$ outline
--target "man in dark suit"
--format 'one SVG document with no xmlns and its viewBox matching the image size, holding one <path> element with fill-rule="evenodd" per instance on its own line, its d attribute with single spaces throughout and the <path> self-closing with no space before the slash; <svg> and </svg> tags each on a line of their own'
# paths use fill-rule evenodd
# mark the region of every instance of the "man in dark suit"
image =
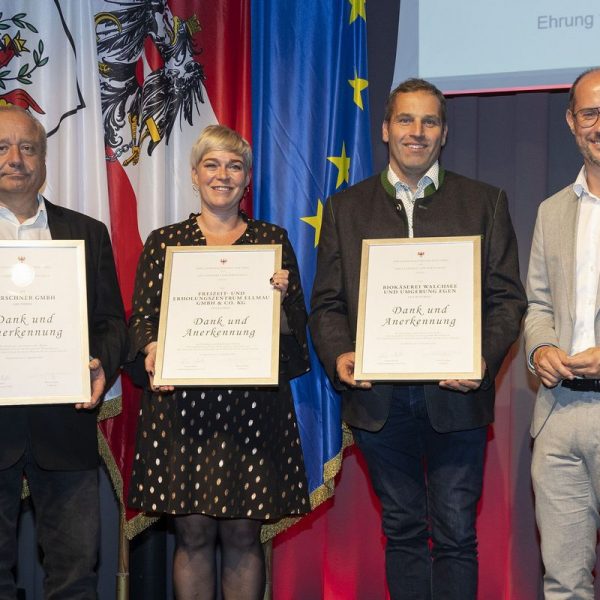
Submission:
<svg viewBox="0 0 600 600">
<path fill-rule="evenodd" d="M 317 272 L 313 290 L 310 328 L 318 354 L 335 386 L 342 391 L 344 420 L 352 427 L 355 439 L 366 459 L 373 486 L 382 503 L 383 528 L 387 537 L 386 572 L 391 599 L 475 599 L 477 586 L 476 506 L 481 493 L 487 426 L 494 418 L 494 379 L 507 352 L 517 336 L 525 306 L 524 292 L 519 276 L 517 246 L 504 191 L 444 170 L 437 161 L 447 135 L 445 99 L 439 90 L 425 80 L 413 79 L 401 83 L 390 95 L 381 133 L 389 148 L 389 169 L 331 197 L 325 208 L 320 239 Z M 434 383 L 378 384 L 353 379 L 362 239 L 447 236 L 482 235 L 482 380 L 447 380 Z"/>
<path fill-rule="evenodd" d="M 84 239 L 85 249 L 90 361 L 91 396 L 89 402 L 76 405 L 53 405 L 0 407 L 0 596 L 3 600 L 16 598 L 16 585 L 12 572 L 17 556 L 16 536 L 23 476 L 27 477 L 35 514 L 38 541 L 43 555 L 45 597 L 49 599 L 88 599 L 96 597 L 96 567 L 99 543 L 98 453 L 96 424 L 97 406 L 123 359 L 126 341 L 126 328 L 109 235 L 103 224 L 82 214 L 53 205 L 38 193 L 45 179 L 46 134 L 41 124 L 26 111 L 14 106 L 0 107 L 0 239 L 48 240 L 53 239 Z"/>
</svg>

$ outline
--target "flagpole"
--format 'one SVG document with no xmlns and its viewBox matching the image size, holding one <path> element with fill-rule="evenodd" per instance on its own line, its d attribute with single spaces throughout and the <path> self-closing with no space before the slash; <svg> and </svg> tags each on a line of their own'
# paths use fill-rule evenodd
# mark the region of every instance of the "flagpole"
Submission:
<svg viewBox="0 0 600 600">
<path fill-rule="evenodd" d="M 269 540 L 263 544 L 263 548 L 265 560 L 265 570 L 266 574 L 265 589 L 263 600 L 272 600 L 272 539 Z"/>
<path fill-rule="evenodd" d="M 119 530 L 118 568 L 116 586 L 117 587 L 116 600 L 128 600 L 129 596 L 129 541 L 125 533 L 125 518 L 124 511 L 121 511 Z"/>
</svg>

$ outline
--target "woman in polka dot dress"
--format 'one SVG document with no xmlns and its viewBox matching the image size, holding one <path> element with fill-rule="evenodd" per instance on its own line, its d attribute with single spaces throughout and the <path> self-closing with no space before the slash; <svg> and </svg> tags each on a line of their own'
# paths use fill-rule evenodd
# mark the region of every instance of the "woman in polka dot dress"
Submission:
<svg viewBox="0 0 600 600">
<path fill-rule="evenodd" d="M 263 521 L 309 512 L 309 501 L 305 472 L 289 380 L 309 370 L 306 336 L 306 314 L 295 255 L 284 229 L 246 216 L 238 207 L 250 180 L 252 154 L 249 144 L 235 132 L 221 125 L 206 127 L 191 151 L 192 180 L 201 200 L 201 212 L 180 223 L 167 226 L 150 233 L 137 269 L 130 329 L 132 359 L 142 357 L 149 382 L 142 399 L 129 504 L 146 512 L 174 515 L 176 542 L 173 577 L 177 599 L 213 598 L 216 586 L 215 548 L 221 548 L 221 585 L 225 599 L 261 599 L 264 591 L 264 560 L 259 532 Z M 283 264 L 270 281 L 282 294 L 279 386 L 275 388 L 180 388 L 152 386 L 166 245 L 282 244 Z"/>
</svg>

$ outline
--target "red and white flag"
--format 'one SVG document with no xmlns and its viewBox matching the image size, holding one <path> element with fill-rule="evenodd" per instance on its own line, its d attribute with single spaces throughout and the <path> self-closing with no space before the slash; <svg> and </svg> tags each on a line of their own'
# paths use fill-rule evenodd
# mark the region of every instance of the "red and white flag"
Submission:
<svg viewBox="0 0 600 600">
<path fill-rule="evenodd" d="M 223 0 L 217 3 L 184 0 L 93 0 L 94 23 L 105 145 L 105 159 L 108 181 L 112 239 L 126 311 L 130 312 L 135 270 L 142 243 L 151 230 L 166 224 L 182 220 L 201 208 L 191 186 L 189 155 L 193 143 L 206 125 L 219 122 L 236 129 L 250 140 L 250 35 L 249 2 L 244 0 Z M 100 425 L 111 452 L 104 452 L 118 495 L 126 500 L 140 393 L 123 377 L 123 412 Z M 145 519 L 128 510 L 126 532 L 130 538 L 146 525 Z"/>
<path fill-rule="evenodd" d="M 199 210 L 199 200 L 192 194 L 189 159 L 190 148 L 204 126 L 217 121 L 236 129 L 250 141 L 250 0 L 221 0 L 217 3 L 194 0 L 95 0 L 86 3 L 69 0 L 3 0 L 0 6 L 0 104 L 16 104 L 27 108 L 41 120 L 48 132 L 47 180 L 43 193 L 51 201 L 101 219 L 110 229 L 124 304 L 130 312 L 134 275 L 143 240 L 152 229 L 180 220 Z M 140 393 L 123 377 L 122 404 L 120 383 L 110 393 L 102 411 L 106 419 L 100 423 L 100 446 L 123 509 L 127 495 Z M 126 511 L 126 534 L 132 538 L 147 522 L 134 512 Z"/>
<path fill-rule="evenodd" d="M 0 7 L 0 104 L 15 104 L 28 109 L 42 122 L 48 133 L 47 179 L 43 193 L 52 202 L 86 213 L 105 222 L 109 222 L 109 211 L 98 79 L 91 67 L 96 63 L 92 11 L 88 3 L 61 2 L 53 0 L 3 0 Z"/>
</svg>

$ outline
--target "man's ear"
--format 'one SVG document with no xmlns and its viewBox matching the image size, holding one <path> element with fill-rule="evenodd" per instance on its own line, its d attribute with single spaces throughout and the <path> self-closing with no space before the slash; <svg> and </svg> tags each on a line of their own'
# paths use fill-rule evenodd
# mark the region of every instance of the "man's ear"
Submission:
<svg viewBox="0 0 600 600">
<path fill-rule="evenodd" d="M 566 120 L 570 129 L 573 134 L 575 134 L 575 121 L 574 116 L 571 110 L 567 108 L 566 115 Z"/>
<path fill-rule="evenodd" d="M 383 121 L 382 126 L 382 138 L 383 142 L 388 143 L 389 141 L 389 121 Z"/>
</svg>

